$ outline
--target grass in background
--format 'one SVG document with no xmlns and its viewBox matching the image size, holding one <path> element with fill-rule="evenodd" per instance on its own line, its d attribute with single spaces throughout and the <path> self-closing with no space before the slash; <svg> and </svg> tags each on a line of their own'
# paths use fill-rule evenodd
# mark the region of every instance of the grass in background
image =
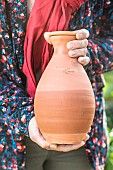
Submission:
<svg viewBox="0 0 113 170">
<path fill-rule="evenodd" d="M 105 79 L 106 81 L 106 85 L 104 89 L 104 94 L 106 106 L 107 122 L 108 126 L 109 142 L 109 149 L 108 158 L 106 164 L 105 170 L 113 170 L 113 71 L 111 71 L 109 72 L 104 74 Z"/>
</svg>

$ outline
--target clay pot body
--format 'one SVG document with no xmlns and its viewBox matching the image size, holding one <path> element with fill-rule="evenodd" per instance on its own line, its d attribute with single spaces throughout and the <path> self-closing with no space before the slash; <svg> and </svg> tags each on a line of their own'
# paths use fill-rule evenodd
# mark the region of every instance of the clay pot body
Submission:
<svg viewBox="0 0 113 170">
<path fill-rule="evenodd" d="M 37 122 L 40 130 L 45 139 L 50 143 L 65 144 L 76 144 L 81 142 L 84 138 L 86 134 L 89 130 L 93 120 L 95 109 L 95 103 L 93 91 L 88 77 L 82 65 L 78 63 L 77 59 L 68 57 L 68 51 L 66 46 L 68 42 L 76 38 L 74 33 L 68 31 L 62 32 L 64 31 L 55 32 L 47 33 L 49 35 L 45 35 L 45 37 L 48 42 L 53 44 L 54 48 L 54 53 L 40 80 L 38 84 L 34 101 L 34 109 Z"/>
</svg>

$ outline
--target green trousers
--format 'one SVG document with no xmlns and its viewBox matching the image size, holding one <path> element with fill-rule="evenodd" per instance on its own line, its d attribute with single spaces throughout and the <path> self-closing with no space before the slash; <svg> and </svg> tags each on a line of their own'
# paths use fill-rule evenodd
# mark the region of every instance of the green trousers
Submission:
<svg viewBox="0 0 113 170">
<path fill-rule="evenodd" d="M 33 142 L 28 138 L 26 137 L 25 141 L 26 145 L 26 152 L 27 150 L 26 159 L 26 170 L 92 170 L 92 169 L 89 163 L 85 153 L 85 149 L 86 148 L 82 147 L 80 149 L 68 152 L 61 152 L 53 151 L 49 151 L 45 149 L 43 149 Z"/>
</svg>

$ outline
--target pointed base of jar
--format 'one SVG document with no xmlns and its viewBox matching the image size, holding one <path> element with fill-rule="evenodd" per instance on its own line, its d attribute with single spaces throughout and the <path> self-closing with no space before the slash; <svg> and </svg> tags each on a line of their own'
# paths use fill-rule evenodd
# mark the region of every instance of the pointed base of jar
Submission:
<svg viewBox="0 0 113 170">
<path fill-rule="evenodd" d="M 84 133 L 79 134 L 81 133 L 78 134 L 67 134 L 69 135 L 65 134 L 67 135 L 63 134 L 49 134 L 43 133 L 43 135 L 47 142 L 51 143 L 52 144 L 77 144 L 81 143 L 82 139 L 83 141 L 86 136 L 86 134 Z"/>
</svg>

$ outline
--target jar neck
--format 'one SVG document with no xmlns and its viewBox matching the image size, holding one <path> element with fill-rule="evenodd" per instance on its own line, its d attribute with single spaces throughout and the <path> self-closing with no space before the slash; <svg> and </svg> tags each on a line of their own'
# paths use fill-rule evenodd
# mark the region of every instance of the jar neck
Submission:
<svg viewBox="0 0 113 170">
<path fill-rule="evenodd" d="M 60 36 L 51 36 L 50 39 L 54 48 L 54 53 L 58 54 L 62 55 L 60 54 L 64 55 L 68 54 L 67 44 L 70 40 L 71 41 L 75 39 L 75 36 L 69 36 L 64 35 Z"/>
<path fill-rule="evenodd" d="M 58 56 L 61 55 L 68 55 L 68 50 L 66 46 L 66 43 L 65 45 L 63 44 L 55 44 L 54 47 L 54 54 L 57 54 Z"/>
</svg>

